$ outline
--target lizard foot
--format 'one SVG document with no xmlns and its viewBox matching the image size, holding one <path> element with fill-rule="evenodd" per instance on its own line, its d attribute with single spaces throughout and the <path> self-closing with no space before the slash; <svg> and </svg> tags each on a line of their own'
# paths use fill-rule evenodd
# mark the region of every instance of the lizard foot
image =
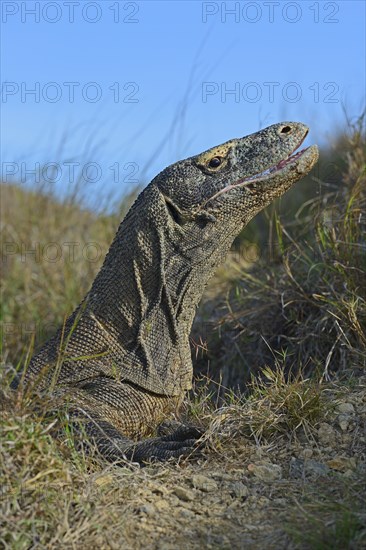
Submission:
<svg viewBox="0 0 366 550">
<path fill-rule="evenodd" d="M 131 460 L 141 462 L 154 460 L 155 461 L 163 461 L 172 458 L 177 458 L 195 453 L 199 450 L 199 438 L 203 435 L 203 431 L 195 426 L 189 426 L 178 423 L 178 427 L 172 432 L 166 433 L 160 437 L 144 440 L 137 443 L 134 447 L 127 451 L 127 457 Z M 166 425 L 159 428 L 159 434 L 166 430 Z"/>
<path fill-rule="evenodd" d="M 74 430 L 76 448 L 83 447 L 87 452 L 90 443 L 97 448 L 100 454 L 111 462 L 119 463 L 122 459 L 141 463 L 151 461 L 163 461 L 173 458 L 177 458 L 191 454 L 196 454 L 200 447 L 199 440 L 203 434 L 202 430 L 194 426 L 190 426 L 175 422 L 165 422 L 158 431 L 158 437 L 146 439 L 134 442 L 123 434 L 107 421 L 88 411 L 70 410 L 70 423 Z"/>
<path fill-rule="evenodd" d="M 165 437 L 168 438 L 167 441 L 182 441 L 186 439 L 198 439 L 202 437 L 204 433 L 204 430 L 196 426 L 192 425 L 188 425 L 172 420 L 166 420 L 160 424 L 157 431 L 159 436 L 163 438 Z"/>
</svg>

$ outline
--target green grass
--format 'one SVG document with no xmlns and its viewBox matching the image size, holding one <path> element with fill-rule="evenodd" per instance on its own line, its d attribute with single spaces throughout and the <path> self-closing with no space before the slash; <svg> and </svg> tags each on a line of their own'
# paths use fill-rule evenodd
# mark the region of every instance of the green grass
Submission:
<svg viewBox="0 0 366 550">
<path fill-rule="evenodd" d="M 292 539 L 299 547 L 311 550 L 343 550 L 362 549 L 366 543 L 366 514 L 365 485 L 361 489 L 353 480 L 333 479 L 333 490 L 321 486 L 320 495 L 306 494 L 303 504 L 296 503 L 295 508 L 299 514 L 291 514 L 291 521 L 284 527 Z"/>
</svg>

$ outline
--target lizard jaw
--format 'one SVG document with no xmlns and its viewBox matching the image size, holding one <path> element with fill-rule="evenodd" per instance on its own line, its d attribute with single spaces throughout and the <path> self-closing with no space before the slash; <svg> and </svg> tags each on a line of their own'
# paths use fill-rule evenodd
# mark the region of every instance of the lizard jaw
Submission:
<svg viewBox="0 0 366 550">
<path fill-rule="evenodd" d="M 274 166 L 252 178 L 246 178 L 241 182 L 237 183 L 239 187 L 245 187 L 253 194 L 258 194 L 266 190 L 273 189 L 278 189 L 278 196 L 282 195 L 291 185 L 308 174 L 319 158 L 319 153 L 317 145 L 313 145 L 301 150 L 285 159 L 284 159 Z M 281 185 L 285 186 L 281 192 Z"/>
<path fill-rule="evenodd" d="M 310 170 L 304 170 L 303 164 L 301 161 L 303 157 L 307 158 L 308 156 L 315 157 L 314 162 L 317 160 L 318 152 L 317 146 L 312 145 L 293 154 L 294 150 L 287 158 L 281 160 L 276 164 L 266 169 L 259 173 L 252 176 L 246 177 L 233 184 L 232 187 L 246 187 L 249 191 L 254 192 L 256 191 L 256 183 L 263 182 L 271 180 L 271 176 L 273 176 L 281 173 L 285 173 L 285 167 L 292 167 L 290 169 L 299 168 L 299 174 L 303 172 L 303 176 Z"/>
<path fill-rule="evenodd" d="M 226 186 L 209 199 L 210 201 L 225 193 L 231 192 L 231 190 L 245 187 L 253 195 L 263 192 L 271 184 L 278 184 L 281 180 L 285 180 L 287 177 L 293 181 L 304 177 L 312 168 L 318 159 L 319 154 L 317 145 L 313 145 L 292 154 L 299 148 L 306 136 L 305 136 L 298 145 L 286 158 L 282 159 L 277 163 L 254 175 L 245 177 L 232 184 Z M 298 172 L 296 178 L 294 178 L 294 171 Z"/>
</svg>

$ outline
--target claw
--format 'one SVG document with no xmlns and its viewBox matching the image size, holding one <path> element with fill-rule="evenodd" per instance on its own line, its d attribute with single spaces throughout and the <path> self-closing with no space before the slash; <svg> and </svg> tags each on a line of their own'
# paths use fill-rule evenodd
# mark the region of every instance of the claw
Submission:
<svg viewBox="0 0 366 550">
<path fill-rule="evenodd" d="M 176 430 L 161 437 L 161 441 L 183 441 L 187 439 L 199 439 L 204 434 L 203 430 L 195 426 L 185 425 L 181 424 Z"/>
<path fill-rule="evenodd" d="M 197 438 L 192 438 L 179 440 L 175 439 L 168 439 L 168 436 L 163 436 L 165 437 L 146 440 L 138 443 L 127 452 L 127 457 L 137 462 L 158 461 L 166 460 L 170 458 L 178 458 L 197 451 Z M 184 433 L 192 433 L 187 431 Z"/>
</svg>

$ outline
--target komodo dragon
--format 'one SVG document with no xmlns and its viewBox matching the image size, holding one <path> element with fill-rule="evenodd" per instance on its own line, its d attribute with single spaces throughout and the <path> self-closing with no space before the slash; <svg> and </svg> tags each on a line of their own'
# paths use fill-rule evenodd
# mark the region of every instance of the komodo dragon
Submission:
<svg viewBox="0 0 366 550">
<path fill-rule="evenodd" d="M 172 433 L 158 437 L 143 439 L 178 407 L 186 390 L 191 389 L 192 369 L 189 335 L 196 310 L 207 282 L 226 256 L 235 237 L 255 215 L 308 173 L 318 159 L 318 148 L 314 145 L 294 154 L 307 135 L 309 129 L 301 123 L 286 122 L 273 125 L 249 136 L 230 141 L 167 167 L 140 194 L 119 227 L 103 265 L 86 296 L 66 322 L 32 359 L 23 377 L 26 386 L 50 392 L 56 402 L 67 404 L 71 420 L 78 427 L 82 423 L 86 441 L 93 441 L 102 455 L 113 462 L 131 459 L 140 462 L 152 459 L 162 460 L 186 454 L 194 448 L 202 432 L 195 427 L 181 425 Z"/>
</svg>

